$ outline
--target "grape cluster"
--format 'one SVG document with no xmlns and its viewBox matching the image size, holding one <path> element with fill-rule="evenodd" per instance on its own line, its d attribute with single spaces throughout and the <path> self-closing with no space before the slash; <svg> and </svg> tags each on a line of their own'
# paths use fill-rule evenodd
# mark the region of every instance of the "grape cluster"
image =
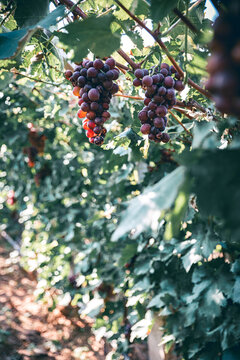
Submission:
<svg viewBox="0 0 240 360">
<path fill-rule="evenodd" d="M 97 59 L 94 61 L 84 60 L 75 68 L 73 74 L 69 69 L 65 73 L 65 77 L 71 81 L 74 87 L 73 90 L 73 94 L 79 97 L 78 105 L 80 106 L 80 110 L 78 112 L 78 117 L 83 119 L 83 129 L 86 130 L 86 135 L 89 139 L 90 143 L 94 143 L 96 145 L 102 145 L 107 131 L 103 124 L 110 118 L 110 114 L 108 111 L 110 102 L 113 95 L 118 92 L 118 85 L 113 81 L 118 79 L 119 75 L 119 71 L 116 67 L 116 61 L 112 58 L 108 58 L 104 63 L 101 59 Z"/>
<path fill-rule="evenodd" d="M 184 90 L 184 85 L 180 78 L 180 76 L 174 67 L 163 62 L 159 67 L 155 67 L 150 75 L 148 70 L 144 69 L 139 69 L 135 70 L 134 74 L 136 78 L 133 81 L 133 85 L 137 87 L 141 86 L 146 90 L 145 93 L 144 103 L 145 107 L 139 112 L 138 116 L 142 125 L 140 130 L 143 134 L 147 134 L 149 139 L 158 143 L 162 142 L 167 143 L 170 139 L 169 135 L 164 131 L 167 125 L 167 111 L 173 107 L 176 103 L 175 90 L 180 91 Z"/>
<path fill-rule="evenodd" d="M 240 13 L 240 2 L 228 0 L 225 10 L 216 20 L 213 26 L 214 32 L 214 37 L 210 44 L 210 48 L 213 53 L 209 59 L 207 69 L 210 75 L 210 77 L 205 87 L 212 92 L 217 109 L 224 113 L 240 116 L 240 29 L 239 25 Z"/>
</svg>

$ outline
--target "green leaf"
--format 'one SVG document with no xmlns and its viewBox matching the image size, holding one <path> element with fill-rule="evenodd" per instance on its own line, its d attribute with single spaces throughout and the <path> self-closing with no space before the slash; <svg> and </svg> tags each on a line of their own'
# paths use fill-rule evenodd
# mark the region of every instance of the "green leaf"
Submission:
<svg viewBox="0 0 240 360">
<path fill-rule="evenodd" d="M 66 26 L 65 29 L 68 33 L 63 33 L 55 32 L 55 35 L 59 37 L 60 42 L 70 51 L 72 48 L 74 51 L 73 61 L 79 61 L 88 54 L 89 50 L 93 52 L 97 56 L 103 57 L 111 55 L 112 53 L 120 47 L 120 33 L 112 33 L 111 28 L 112 23 L 114 22 L 115 18 L 112 14 L 108 14 L 100 17 L 93 15 L 82 21 L 77 21 Z"/>
<path fill-rule="evenodd" d="M 178 0 L 152 0 L 151 3 L 151 11 L 152 19 L 157 22 L 162 20 L 165 16 L 169 15 L 173 8 L 177 6 L 178 2 Z"/>
<path fill-rule="evenodd" d="M 160 294 L 156 294 L 158 295 L 154 296 L 150 302 L 147 307 L 149 308 L 154 307 L 160 308 L 164 306 L 166 304 L 161 300 L 161 296 L 163 295 Z"/>
<path fill-rule="evenodd" d="M 51 25 L 55 25 L 57 21 L 56 21 L 59 16 L 63 16 L 65 10 L 65 6 L 60 6 L 52 12 L 34 26 L 29 27 L 14 31 L 0 34 L 0 59 L 12 58 L 19 54 L 22 49 L 26 43 L 39 28 L 44 28 L 48 29 Z"/>
<path fill-rule="evenodd" d="M 177 169 L 163 178 L 163 179 L 153 186 L 149 187 L 140 195 L 131 201 L 127 209 L 123 214 L 123 218 L 112 237 L 112 241 L 117 241 L 122 236 L 130 231 L 130 230 L 135 229 L 134 235 L 135 237 L 145 230 L 150 227 L 155 231 L 158 225 L 158 220 L 163 210 L 169 209 L 175 200 L 179 190 L 185 179 L 185 167 L 178 167 Z"/>
<path fill-rule="evenodd" d="M 120 259 L 119 261 L 119 265 L 122 266 L 126 264 L 136 253 L 137 247 L 137 243 L 135 243 L 131 242 L 131 243 L 126 245 L 126 247 L 122 250 L 122 254 Z"/>
<path fill-rule="evenodd" d="M 48 14 L 49 4 L 49 0 L 34 1 L 30 0 L 18 0 L 17 3 L 17 7 L 15 11 L 14 17 L 17 22 L 19 27 L 27 26 L 31 26 L 37 23 Z"/>
</svg>

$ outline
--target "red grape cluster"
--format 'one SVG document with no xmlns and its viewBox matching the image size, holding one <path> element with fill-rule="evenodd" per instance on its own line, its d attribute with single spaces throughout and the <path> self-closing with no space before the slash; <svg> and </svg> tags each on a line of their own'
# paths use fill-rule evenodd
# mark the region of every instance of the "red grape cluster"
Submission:
<svg viewBox="0 0 240 360">
<path fill-rule="evenodd" d="M 224 113 L 240 116 L 240 37 L 240 28 L 239 24 L 240 14 L 240 2 L 233 1 L 229 0 L 225 9 L 216 20 L 213 27 L 214 29 L 214 37 L 210 44 L 212 54 L 208 62 L 207 68 L 210 75 L 210 77 L 205 87 L 212 92 L 218 110 Z"/>
<path fill-rule="evenodd" d="M 147 134 L 149 139 L 158 143 L 162 142 L 167 143 L 170 139 L 169 135 L 164 131 L 167 125 L 167 111 L 173 107 L 176 103 L 175 90 L 180 91 L 184 90 L 184 85 L 180 78 L 180 76 L 174 67 L 162 62 L 161 67 L 156 67 L 151 75 L 149 75 L 149 71 L 145 69 L 139 69 L 135 70 L 134 74 L 136 78 L 132 81 L 134 86 L 141 86 L 146 90 L 145 93 L 144 103 L 145 107 L 139 112 L 138 116 L 142 125 L 140 130 L 143 134 Z"/>
<path fill-rule="evenodd" d="M 115 67 L 117 62 L 112 58 L 108 58 L 104 63 L 101 59 L 97 59 L 94 61 L 84 60 L 75 68 L 73 73 L 69 69 L 65 73 L 65 77 L 71 81 L 73 86 L 73 94 L 79 97 L 78 105 L 80 106 L 80 110 L 78 112 L 78 117 L 83 119 L 83 129 L 86 130 L 86 135 L 89 139 L 90 143 L 94 143 L 96 145 L 102 145 L 107 131 L 103 125 L 110 117 L 110 113 L 107 111 L 113 94 L 118 93 L 118 85 L 113 81 L 118 79 L 119 75 L 119 70 Z"/>
</svg>

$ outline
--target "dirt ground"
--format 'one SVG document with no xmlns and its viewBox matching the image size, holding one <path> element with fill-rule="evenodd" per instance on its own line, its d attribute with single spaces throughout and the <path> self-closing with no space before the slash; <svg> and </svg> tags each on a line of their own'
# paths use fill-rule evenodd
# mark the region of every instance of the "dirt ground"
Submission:
<svg viewBox="0 0 240 360">
<path fill-rule="evenodd" d="M 23 271 L 17 263 L 13 263 L 9 258 L 9 252 L 0 246 L 0 360 L 49 360 L 53 359 L 58 360 L 69 360 L 74 359 L 85 360 L 101 360 L 105 359 L 104 350 L 105 345 L 103 341 L 97 342 L 91 330 L 91 322 L 87 319 L 82 319 L 76 314 L 69 315 L 62 307 L 58 307 L 52 312 L 47 311 L 49 306 L 36 302 L 33 294 L 36 287 L 36 281 L 30 278 L 30 275 Z"/>
</svg>

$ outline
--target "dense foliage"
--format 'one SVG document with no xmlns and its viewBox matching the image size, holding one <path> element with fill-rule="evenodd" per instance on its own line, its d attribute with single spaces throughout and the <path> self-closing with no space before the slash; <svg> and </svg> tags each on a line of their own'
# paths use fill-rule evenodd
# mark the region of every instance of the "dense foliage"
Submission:
<svg viewBox="0 0 240 360">
<path fill-rule="evenodd" d="M 86 1 L 79 5 L 88 16 L 82 20 L 75 8 L 70 11 L 63 5 L 55 7 L 55 0 L 49 8 L 48 1 L 34 2 L 24 0 L 1 2 L 0 65 L 0 207 L 2 235 L 6 233 L 21 246 L 22 264 L 28 271 L 36 271 L 38 276 L 37 296 L 40 300 L 51 295 L 51 288 L 58 289 L 53 301 L 78 306 L 81 313 L 95 318 L 95 329 L 118 346 L 113 358 L 131 357 L 131 343 L 146 339 L 156 316 L 162 316 L 164 337 L 158 340 L 166 344 L 166 352 L 174 342 L 176 352 L 186 360 L 238 359 L 240 334 L 239 318 L 240 304 L 240 214 L 239 165 L 240 151 L 239 122 L 237 118 L 219 113 L 210 99 L 191 85 L 190 80 L 203 87 L 209 76 L 205 70 L 209 53 L 208 44 L 212 37 L 212 23 L 204 15 L 205 1 L 197 1 L 192 10 L 189 1 L 124 1 L 125 6 L 141 20 L 152 19 L 153 30 L 161 23 L 159 36 L 184 72 L 185 90 L 176 96 L 179 105 L 168 112 L 166 129 L 170 139 L 169 143 L 154 143 L 141 133 L 138 115 L 144 104 L 138 97 L 145 93 L 132 85 L 135 78 L 134 71 L 121 57 L 118 52 L 122 39 L 129 38 L 132 42 L 130 58 L 135 64 L 142 63 L 144 68 L 153 69 L 163 62 L 172 65 L 165 53 L 156 43 L 152 46 L 144 46 L 141 29 L 127 13 L 112 0 Z M 70 70 L 71 60 L 79 64 L 86 56 L 91 60 L 110 56 L 129 69 L 123 69 L 118 81 L 120 93 L 134 97 L 113 96 L 110 105 L 111 121 L 104 124 L 107 130 L 104 144 L 100 147 L 90 144 L 77 114 L 77 98 L 72 95 L 72 85 L 64 78 L 64 68 Z M 192 25 L 192 29 L 180 21 L 173 10 L 176 6 L 180 12 L 185 12 Z M 217 1 L 218 5 L 225 11 L 224 2 Z"/>
</svg>

